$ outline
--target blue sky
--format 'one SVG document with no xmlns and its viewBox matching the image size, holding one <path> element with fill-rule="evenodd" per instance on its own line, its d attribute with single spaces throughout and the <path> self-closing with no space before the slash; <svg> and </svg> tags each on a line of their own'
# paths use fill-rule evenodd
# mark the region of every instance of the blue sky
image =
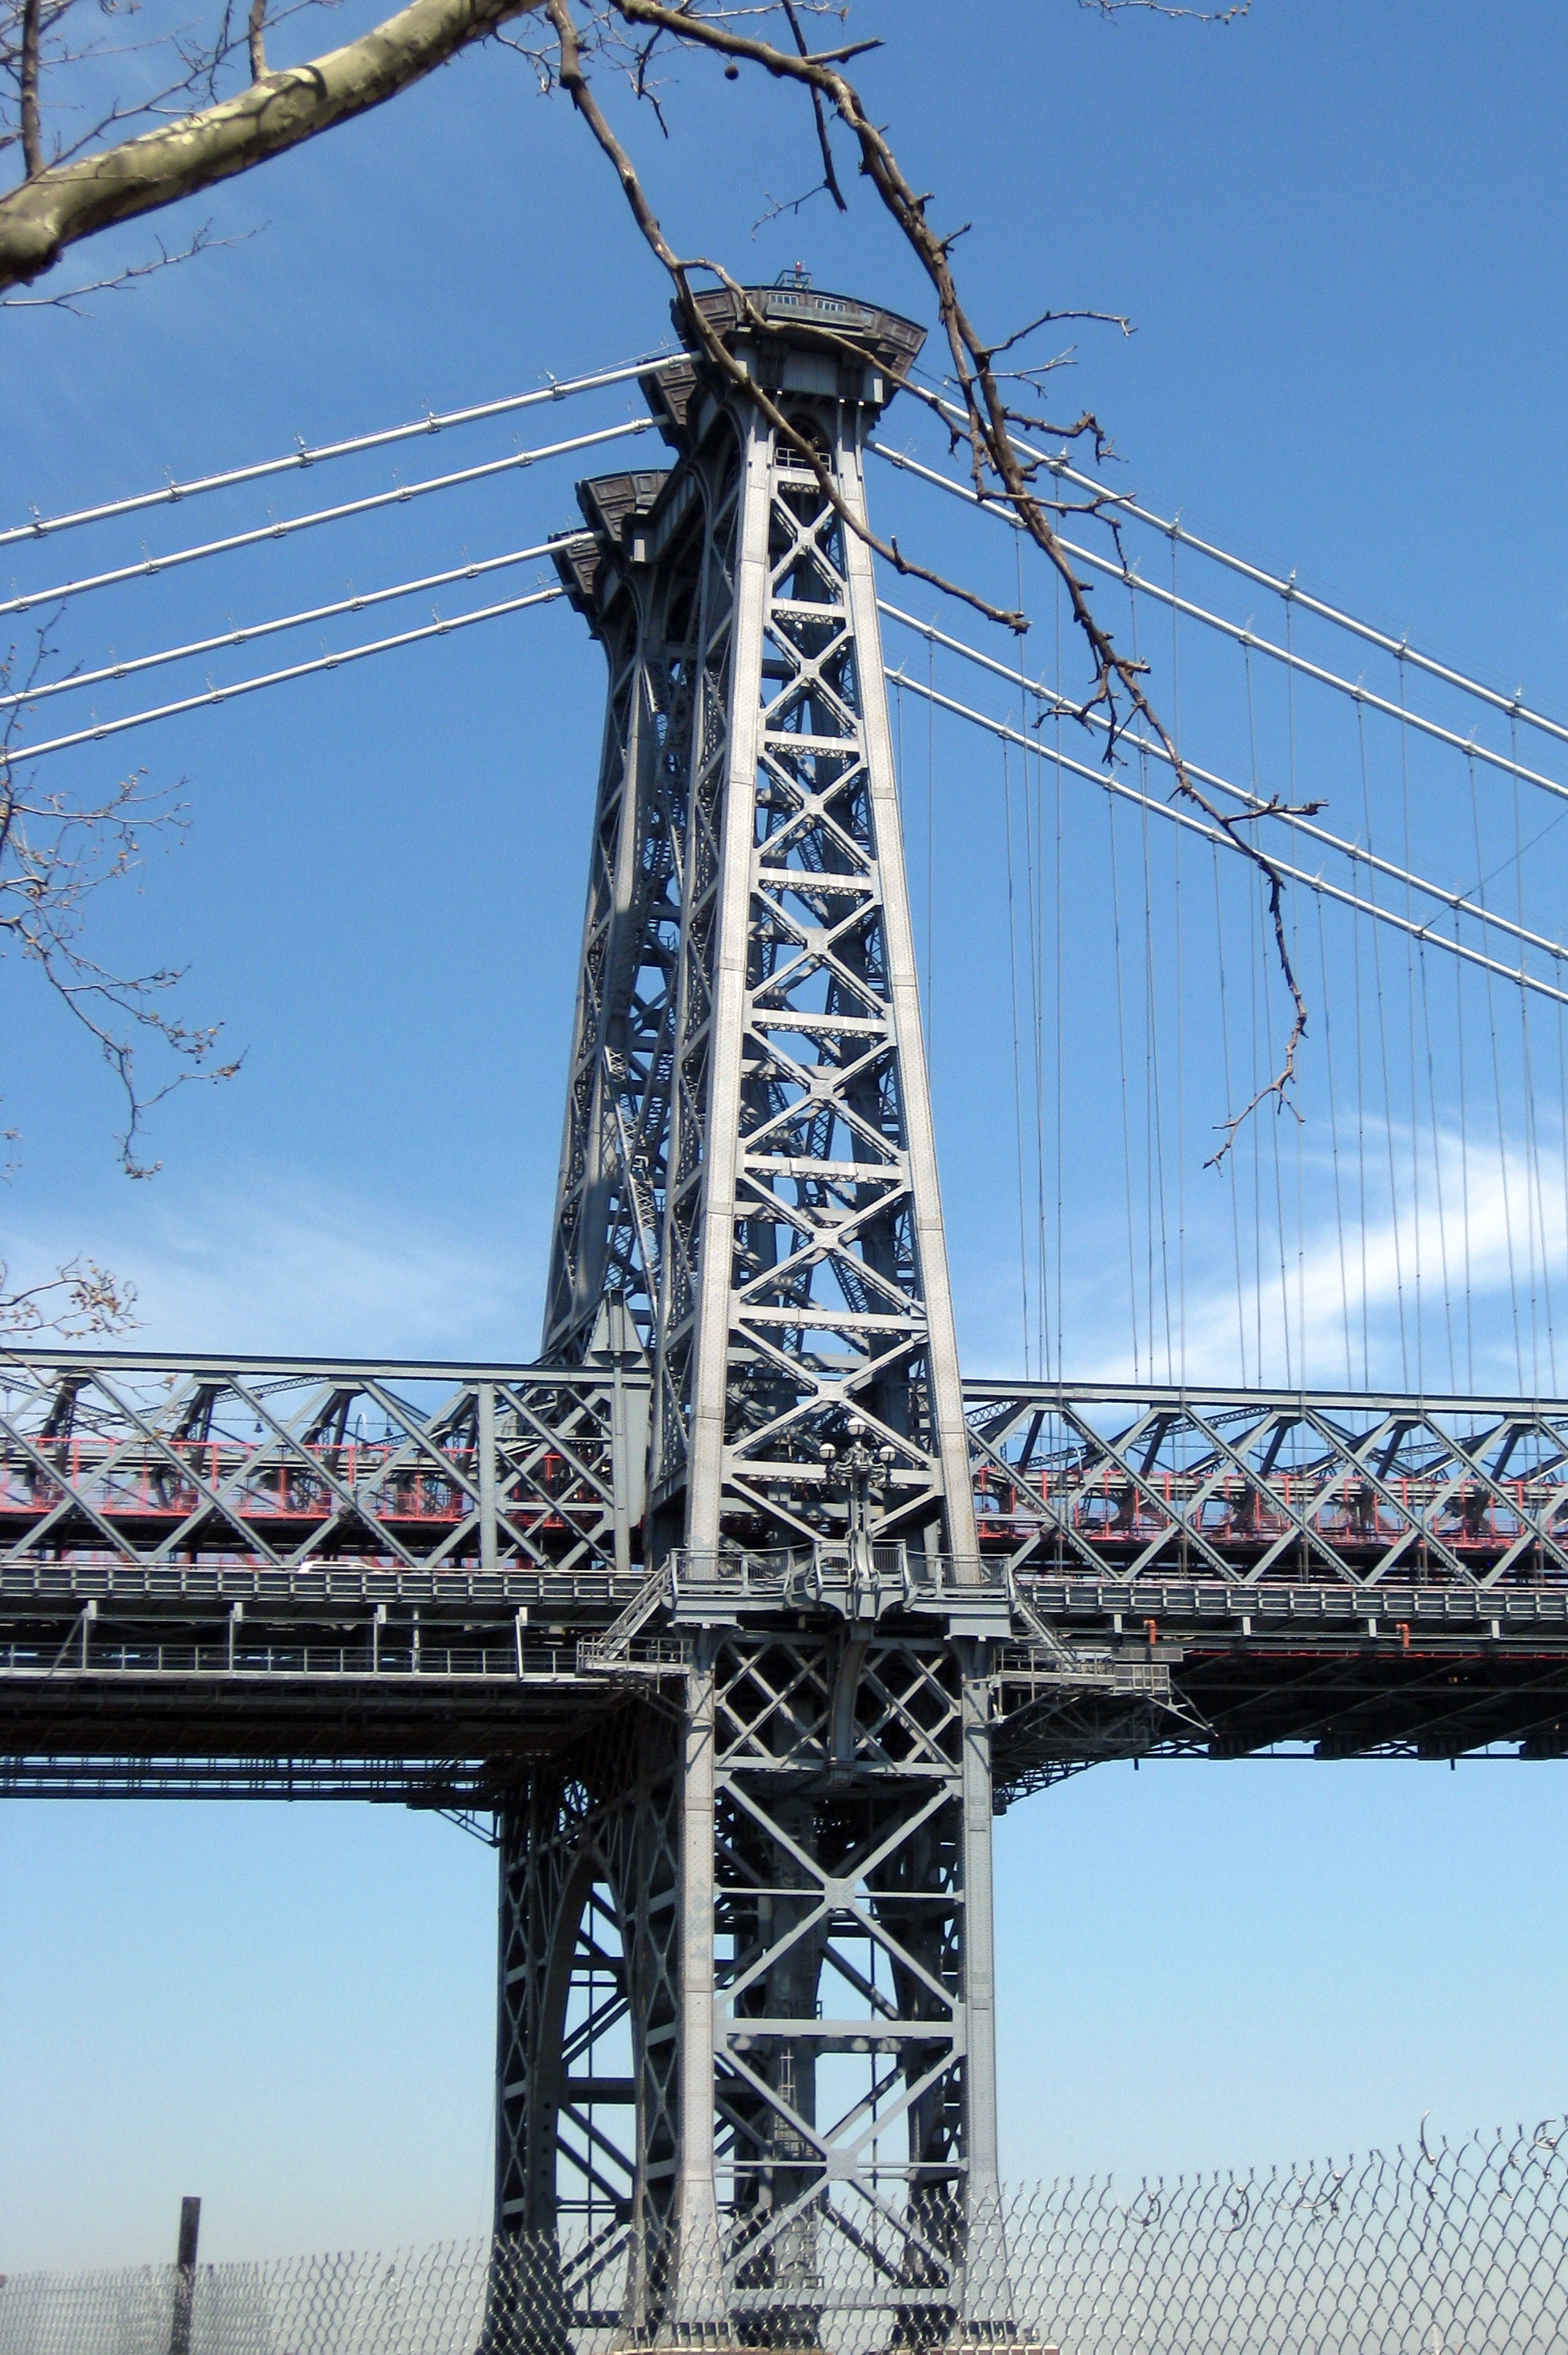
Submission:
<svg viewBox="0 0 1568 2355">
<path fill-rule="evenodd" d="M 974 310 L 1000 329 L 1047 304 L 1127 313 L 1137 334 L 1086 336 L 1065 394 L 1099 410 L 1149 504 L 1558 711 L 1565 634 L 1563 18 L 1542 0 L 1496 10 L 1262 1 L 1231 29 L 1092 16 L 1062 0 L 970 10 L 862 1 L 853 25 L 889 35 L 863 80 L 959 247 Z M 536 1345 L 603 674 L 575 617 L 556 607 L 166 726 L 81 759 L 82 786 L 144 760 L 153 783 L 184 781 L 191 833 L 104 922 L 107 946 L 188 963 L 187 1006 L 248 1050 L 238 1081 L 176 1098 L 154 1132 L 163 1172 L 137 1187 L 115 1172 L 109 1082 L 25 972 L 0 965 L 5 1119 L 23 1130 L 20 1166 L 0 1201 L 0 1251 L 23 1267 L 86 1248 L 135 1276 L 151 1344 L 528 1355 Z M 0 2266 L 144 2256 L 171 2242 L 180 2193 L 201 2190 L 212 2254 L 472 2232 L 485 2221 L 494 1868 L 485 1850 L 443 1826 L 378 1809 L 9 1806 L 0 1810 Z M 1562 2107 L 1564 2051 L 1550 2019 L 1564 1903 L 1546 1873 L 1564 1802 L 1546 1769 L 1270 1766 L 1101 1770 L 1022 1808 L 999 1832 L 1004 2129 L 1015 2174 L 1259 2161 L 1409 2137 L 1424 2108 L 1448 2129 Z M 397 105 L 187 209 L 248 240 L 73 317 L 7 313 L 0 466 L 6 520 L 506 393 L 661 343 L 667 301 L 596 154 L 514 57 L 466 59 Z M 1011 1151 L 996 1114 L 997 761 L 906 716 L 906 794 L 933 792 L 933 1074 L 961 1328 L 970 1365 L 1019 1362 Z M 570 463 L 80 602 L 64 641 L 72 660 L 145 649 L 534 540 L 574 517 Z M 859 190 L 843 224 L 820 205 L 751 234 L 757 216 L 812 176 L 802 124 L 771 93 L 692 68 L 666 93 L 671 141 L 637 131 L 658 205 L 675 240 L 765 280 L 801 256 L 823 282 L 927 315 L 913 269 Z M 18 590 L 196 538 L 507 451 L 509 425 L 15 555 Z M 1107 1221 L 1090 1184 L 1069 1198 L 1072 1370 L 1125 1359 Z M 1084 948 L 1068 1155 L 1093 1177 L 1104 1145 L 1105 1007 Z M 879 513 L 954 566 L 1000 561 L 895 481 L 876 482 Z M 1530 2004 L 1498 1999 L 1488 1976 L 1502 1954 L 1541 1981 Z M 1190 1136 L 1215 1116 L 1211 1067 L 1193 1046 Z M 533 412 L 523 443 L 579 429 L 577 409 Z M 147 250 L 133 227 L 98 250 L 85 275 Z M 606 394 L 581 427 L 632 411 Z"/>
</svg>

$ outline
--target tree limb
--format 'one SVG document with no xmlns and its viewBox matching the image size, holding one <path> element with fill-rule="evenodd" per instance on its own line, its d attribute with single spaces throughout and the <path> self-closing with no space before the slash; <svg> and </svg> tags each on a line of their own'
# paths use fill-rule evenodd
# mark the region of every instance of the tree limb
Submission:
<svg viewBox="0 0 1568 2355">
<path fill-rule="evenodd" d="M 1020 632 L 1028 626 L 1022 616 L 1001 607 L 903 555 L 895 539 L 884 541 L 844 501 L 813 442 L 796 430 L 747 369 L 733 357 L 697 304 L 690 287 L 689 272 L 696 268 L 718 278 L 736 298 L 743 317 L 763 326 L 745 292 L 720 266 L 705 260 L 684 261 L 669 247 L 628 154 L 612 130 L 593 97 L 582 70 L 578 34 L 566 0 L 545 0 L 545 12 L 560 43 L 560 82 L 613 166 L 637 225 L 675 285 L 683 321 L 714 368 L 757 408 L 780 441 L 811 471 L 824 497 L 843 525 L 905 577 L 920 580 L 997 622 Z"/>
<path fill-rule="evenodd" d="M 68 1343 L 123 1332 L 141 1322 L 135 1316 L 136 1287 L 88 1256 L 78 1256 L 59 1265 L 52 1276 L 14 1291 L 7 1289 L 8 1268 L 0 1261 L 0 1334 L 29 1340 L 48 1334 Z"/>
<path fill-rule="evenodd" d="M 240 95 L 111 149 L 39 172 L 0 197 L 0 289 L 34 280 L 56 262 L 66 247 L 116 222 L 166 206 L 288 150 L 398 94 L 510 18 L 537 10 L 540 0 L 411 0 L 411 4 L 354 41 L 307 64 L 266 75 Z"/>
<path fill-rule="evenodd" d="M 0 295 L 0 309 L 59 309 L 80 318 L 92 315 L 78 307 L 87 298 L 96 293 L 122 291 L 163 270 L 172 268 L 204 253 L 245 242 L 255 231 L 246 231 L 229 238 L 214 239 L 210 221 L 195 231 L 185 248 L 171 252 L 157 238 L 158 256 L 141 263 L 130 264 L 104 279 L 63 289 L 58 293 L 31 295 Z"/>
<path fill-rule="evenodd" d="M 848 205 L 837 181 L 820 92 L 813 88 L 811 94 L 814 117 L 824 170 L 823 186 L 841 215 L 848 211 Z M 793 0 L 782 0 L 784 13 L 801 55 L 806 58 L 810 53 Z"/>
<path fill-rule="evenodd" d="M 25 172 L 30 180 L 43 169 L 38 97 L 42 0 L 24 0 L 19 70 L 19 97 L 20 126 Z"/>
<path fill-rule="evenodd" d="M 131 1178 L 149 1177 L 158 1166 L 141 1160 L 138 1141 L 148 1111 L 192 1077 L 219 1082 L 234 1076 L 240 1060 L 214 1067 L 211 1060 L 221 1026 L 191 1027 L 165 1007 L 184 975 L 172 967 L 141 974 L 112 971 L 88 954 L 83 945 L 89 902 L 102 887 L 128 878 L 139 865 L 148 836 L 184 834 L 184 812 L 162 795 L 145 796 L 135 774 L 94 805 L 23 785 L 17 777 L 15 748 L 27 694 L 53 654 L 45 625 L 0 732 L 0 958 L 13 951 L 36 966 L 69 1012 L 92 1038 L 119 1081 L 126 1121 L 118 1139 L 122 1167 Z M 150 1092 L 142 1084 L 137 1051 L 156 1042 L 175 1060 L 175 1075 Z M 0 659 L 0 683 L 8 684 L 15 664 L 14 651 Z M 5 1131 L 0 1143 L 15 1144 L 15 1132 Z"/>
<path fill-rule="evenodd" d="M 1282 1108 L 1295 1077 L 1296 1053 L 1307 1027 L 1307 1009 L 1290 954 L 1282 910 L 1284 879 L 1267 854 L 1217 807 L 1189 776 L 1173 738 L 1147 696 L 1141 680 L 1147 666 L 1123 653 L 1092 611 L 1089 597 L 1032 486 L 1033 470 L 1011 440 L 1008 410 L 991 364 L 992 350 L 966 314 L 949 262 L 952 238 L 939 236 L 926 221 L 926 198 L 910 184 L 886 136 L 866 113 L 859 92 L 836 61 L 817 55 L 802 57 L 658 0 L 611 0 L 626 22 L 666 29 L 683 41 L 750 61 L 778 80 L 799 82 L 818 92 L 858 144 L 861 169 L 913 250 L 934 293 L 965 415 L 977 491 L 987 464 L 1021 525 L 1055 570 L 1066 590 L 1074 623 L 1089 647 L 1093 667 L 1091 689 L 1078 709 L 1081 719 L 1102 707 L 1108 721 L 1104 759 L 1112 763 L 1126 710 L 1136 712 L 1157 739 L 1176 779 L 1174 794 L 1200 808 L 1223 832 L 1237 852 L 1258 869 L 1267 888 L 1277 959 L 1292 1004 L 1292 1021 L 1281 1065 L 1257 1101 L 1273 1097 Z M 565 15 L 565 0 L 549 0 L 552 24 Z M 1236 1133 L 1232 1127 L 1215 1158 L 1222 1158 Z"/>
</svg>

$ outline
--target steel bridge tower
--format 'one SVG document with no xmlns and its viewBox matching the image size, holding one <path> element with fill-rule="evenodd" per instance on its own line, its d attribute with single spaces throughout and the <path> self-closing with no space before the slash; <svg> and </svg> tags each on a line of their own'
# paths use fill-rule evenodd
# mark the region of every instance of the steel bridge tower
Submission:
<svg viewBox="0 0 1568 2355">
<path fill-rule="evenodd" d="M 836 500 L 743 392 L 695 358 L 644 379 L 674 465 L 579 485 L 588 532 L 561 542 L 561 577 L 608 657 L 609 681 L 544 1337 L 546 1359 L 575 1360 L 635 1329 L 652 1367 L 647 1587 L 595 1649 L 629 1689 L 626 1708 L 537 1774 L 503 1818 L 496 2227 L 503 2235 L 561 2228 L 576 2294 L 612 2250 L 631 2260 L 642 2330 L 710 2328 L 750 2310 L 752 2339 L 810 2344 L 812 2296 L 830 2235 L 870 2249 L 931 2328 L 1009 2326 L 997 2191 L 988 1703 L 990 1640 L 1008 1633 L 1006 1593 L 981 1581 L 871 559 L 864 539 L 863 441 L 923 339 L 904 319 L 791 284 L 750 294 L 763 326 L 728 293 L 702 298 L 708 319 L 818 454 Z"/>
</svg>

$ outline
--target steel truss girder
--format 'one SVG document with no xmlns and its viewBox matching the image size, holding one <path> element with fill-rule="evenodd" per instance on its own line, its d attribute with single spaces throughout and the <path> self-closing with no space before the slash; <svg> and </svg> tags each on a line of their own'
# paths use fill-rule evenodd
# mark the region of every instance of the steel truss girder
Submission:
<svg viewBox="0 0 1568 2355">
<path fill-rule="evenodd" d="M 133 1351 L 11 1349 L 0 1360 L 0 1571 L 77 1557 L 180 1574 L 197 1563 L 252 1565 L 281 1579 L 344 1561 L 406 1573 L 517 1569 L 549 1572 L 631 1568 L 633 1534 L 640 1520 L 647 1394 L 631 1353 L 612 1350 L 580 1367 L 455 1368 L 413 1363 L 147 1355 Z"/>
<path fill-rule="evenodd" d="M 1380 1590 L 1411 1582 L 1484 1594 L 1517 1585 L 1568 1583 L 1568 1404 L 1559 1401 L 1122 1385 L 969 1383 L 965 1384 L 981 1545 L 1003 1550 L 1024 1581 L 1051 1572 L 1137 1580 L 1197 1574 L 1245 1589 L 1280 1581 L 1349 1585 L 1377 1612 Z"/>
<path fill-rule="evenodd" d="M 136 1593 L 200 1593 L 198 1572 L 221 1571 L 229 1597 L 434 1599 L 433 1577 L 462 1579 L 464 1599 L 536 1604 L 554 1593 L 618 1606 L 636 1590 L 649 1384 L 645 1359 L 627 1350 L 602 1367 L 522 1367 L 9 1348 L 0 1365 L 0 1583 L 63 1577 L 78 1597 L 112 1592 L 111 1571 L 136 1571 Z M 1568 1401 L 967 1380 L 962 1385 L 980 1545 L 1031 1581 L 1046 1573 L 1102 1580 L 1201 1578 L 1235 1587 L 1447 1588 L 1477 1600 L 1568 1584 Z"/>
</svg>

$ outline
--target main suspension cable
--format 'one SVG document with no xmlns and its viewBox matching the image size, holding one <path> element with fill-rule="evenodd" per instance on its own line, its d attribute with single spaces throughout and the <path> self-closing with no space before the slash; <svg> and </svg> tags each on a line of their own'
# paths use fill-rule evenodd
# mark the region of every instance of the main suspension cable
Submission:
<svg viewBox="0 0 1568 2355">
<path fill-rule="evenodd" d="M 1345 887 L 1271 855 L 1271 864 L 1281 876 L 1403 932 L 1407 932 L 1518 986 L 1568 1007 L 1568 990 L 1489 958 L 1469 947 L 1451 943 L 1431 927 L 1410 923 L 1395 911 L 1363 899 Z M 1124 799 L 1233 852 L 1235 844 L 1222 830 L 1165 801 L 1147 797 L 1112 773 L 1078 762 L 1064 754 L 1060 757 L 1060 767 L 1093 783 L 1110 796 Z M 1017 730 L 924 685 L 906 672 L 887 669 L 889 682 L 921 696 L 933 695 L 938 707 L 978 728 L 1024 746 L 1028 740 Z M 1043 752 L 1042 757 L 1056 760 L 1055 752 Z M 1488 915 L 1487 922 L 1496 926 L 1497 919 Z"/>
<path fill-rule="evenodd" d="M 1568 799 L 1568 785 L 1464 737 L 1371 691 L 1192 602 L 1173 598 L 1173 593 L 1136 572 L 1062 538 L 1059 542 L 1067 555 L 1129 588 L 1133 585 L 1157 602 L 1171 605 L 1223 635 L 1396 720 L 1403 720 L 1419 732 L 1560 798 Z M 1021 531 L 1024 527 L 1012 511 L 978 496 L 969 486 L 872 441 L 866 447 L 889 462 L 974 506 L 983 514 Z M 1520 708 L 1518 719 L 1568 741 L 1568 729 L 1561 729 Z M 1513 716 L 1513 707 L 1478 687 L 1473 690 Z M 1455 674 L 1451 683 L 1467 687 L 1471 684 Z M 1400 646 L 1389 639 L 1387 649 L 1397 655 Z M 1297 592 L 1292 592 L 1296 602 L 1309 602 Z"/>
<path fill-rule="evenodd" d="M 48 517 L 35 516 L 28 523 L 0 529 L 0 547 L 30 540 L 279 474 L 515 412 L 631 379 L 679 356 L 666 350 L 635 362 L 583 377 L 552 382 L 545 389 L 452 411 L 434 413 L 403 425 L 313 447 L 301 442 L 293 452 L 272 459 L 183 482 L 169 482 L 155 490 Z"/>
<path fill-rule="evenodd" d="M 47 698 L 112 680 L 117 681 L 166 664 L 229 647 L 237 647 L 282 632 L 359 611 L 550 555 L 557 543 L 547 542 L 485 559 L 481 559 L 376 591 L 354 592 L 338 601 L 254 624 L 242 625 L 208 637 L 134 658 L 118 660 L 92 671 L 74 673 L 62 679 L 0 697 L 0 710 L 34 706 Z"/>
<path fill-rule="evenodd" d="M 1040 463 L 1059 477 L 1093 493 L 1098 507 L 1115 510 L 1324 620 L 1451 687 L 1472 695 L 1519 723 L 1535 728 L 1562 742 L 1568 743 L 1568 727 L 1526 707 L 1519 694 L 1509 698 L 1450 667 L 1301 589 L 1292 576 L 1283 579 L 1186 531 L 1177 519 L 1161 517 L 1129 496 L 1108 492 L 1102 483 L 1075 470 L 1064 457 L 1015 438 L 1014 446 L 1027 462 Z M 967 430 L 967 414 L 951 403 L 936 402 L 943 414 Z M 899 464 L 909 463 L 877 444 L 867 444 Z M 996 505 L 988 510 L 1016 521 L 1009 510 Z"/>
<path fill-rule="evenodd" d="M 1255 815 L 1275 817 L 1290 826 L 1291 831 L 1441 903 L 1487 927 L 1503 932 L 1560 962 L 1568 956 L 1568 945 L 1528 930 L 1477 903 L 1374 853 L 1370 843 L 1353 843 L 1303 817 L 1285 818 L 1259 792 L 1240 785 L 1186 758 L 1182 767 L 1198 783 L 1236 800 Z M 1056 697 L 1043 681 L 1038 681 L 882 600 L 877 602 L 880 613 L 978 667 L 1008 682 L 1027 684 L 1035 694 L 1104 735 L 1112 725 L 1100 712 L 1081 713 L 1072 699 Z M 1173 767 L 1169 751 L 1157 741 L 1130 727 L 1115 729 L 1117 742 L 1136 748 L 1142 766 L 1147 755 Z M 1138 581 L 1137 590 L 1148 594 L 1148 584 Z"/>
<path fill-rule="evenodd" d="M 13 753 L 10 760 L 15 766 L 81 744 L 102 741 L 138 727 L 208 706 L 227 702 L 251 692 L 324 671 L 339 668 L 364 657 L 453 634 L 471 625 L 557 600 L 566 592 L 557 585 L 447 619 L 437 618 L 429 624 L 207 691 L 134 714 L 98 723 Z"/>
<path fill-rule="evenodd" d="M 0 614 L 16 614 L 46 605 L 63 603 L 82 593 L 144 577 L 151 577 L 197 560 L 272 540 L 281 540 L 307 528 L 385 508 L 432 493 L 525 469 L 549 459 L 653 430 L 655 419 L 634 420 L 591 433 L 415 483 L 219 538 L 0 602 Z"/>
</svg>

